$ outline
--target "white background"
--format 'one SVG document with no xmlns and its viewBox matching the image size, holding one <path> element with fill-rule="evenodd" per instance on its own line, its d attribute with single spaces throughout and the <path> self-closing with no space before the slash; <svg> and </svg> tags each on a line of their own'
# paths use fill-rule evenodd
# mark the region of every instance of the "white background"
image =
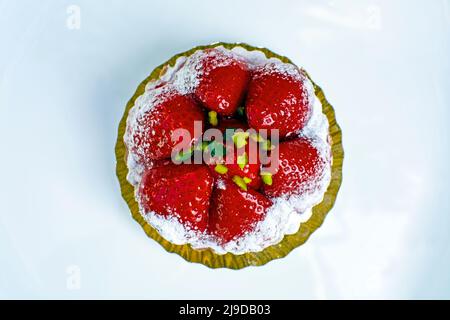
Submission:
<svg viewBox="0 0 450 320">
<path fill-rule="evenodd" d="M 0 2 L 0 298 L 446 298 L 450 298 L 450 176 L 449 172 L 450 74 L 450 5 L 449 1 L 161 1 L 4 1 Z M 197 45 L 217 41 L 244 42 L 269 48 L 303 66 L 323 89 L 336 110 L 337 118 L 342 128 L 345 152 L 344 179 L 336 204 L 323 225 L 307 242 L 284 259 L 273 261 L 266 266 L 241 270 L 212 270 L 202 265 L 188 263 L 178 256 L 167 252 L 146 236 L 134 220 L 121 196 L 115 173 L 114 147 L 117 127 L 126 103 L 139 83 L 158 65 L 173 55 Z M 73 8 L 80 10 L 80 29 L 73 29 Z M 81 283 L 74 286 L 74 275 Z"/>
</svg>

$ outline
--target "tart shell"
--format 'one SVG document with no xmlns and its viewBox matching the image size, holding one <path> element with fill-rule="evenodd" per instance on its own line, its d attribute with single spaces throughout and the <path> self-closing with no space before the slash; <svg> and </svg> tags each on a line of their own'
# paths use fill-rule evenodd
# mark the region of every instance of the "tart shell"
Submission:
<svg viewBox="0 0 450 320">
<path fill-rule="evenodd" d="M 176 245 L 166 240 L 150 225 L 144 219 L 141 215 L 138 204 L 135 199 L 135 192 L 134 187 L 127 180 L 128 169 L 127 164 L 127 149 L 123 139 L 126 128 L 126 123 L 129 111 L 134 105 L 136 99 L 143 94 L 146 84 L 159 78 L 164 73 L 168 66 L 173 66 L 178 58 L 182 56 L 189 56 L 196 51 L 221 46 L 230 49 L 237 47 L 242 47 L 250 51 L 257 50 L 262 51 L 268 58 L 275 57 L 286 63 L 294 63 L 286 57 L 278 55 L 268 49 L 255 47 L 242 43 L 224 43 L 220 42 L 209 45 L 199 46 L 178 54 L 153 70 L 151 74 L 140 84 L 132 97 L 127 103 L 124 114 L 119 124 L 117 141 L 115 146 L 116 162 L 116 173 L 119 180 L 122 195 L 129 207 L 133 218 L 139 223 L 149 237 L 155 240 L 166 250 L 177 254 L 190 262 L 200 263 L 211 268 L 219 268 L 240 269 L 250 266 L 261 266 L 275 259 L 283 258 L 294 249 L 305 243 L 313 232 L 320 227 L 334 204 L 342 181 L 342 170 L 344 154 L 342 143 L 342 135 L 341 130 L 335 118 L 335 113 L 333 108 L 326 99 L 322 89 L 314 83 L 307 73 L 306 74 L 313 84 L 315 93 L 322 104 L 323 112 L 329 121 L 329 133 L 332 157 L 331 180 L 322 201 L 313 207 L 311 217 L 305 222 L 301 223 L 299 230 L 294 234 L 285 236 L 282 241 L 259 252 L 253 252 L 237 255 L 231 253 L 217 254 L 211 249 L 193 249 L 190 244 Z"/>
</svg>

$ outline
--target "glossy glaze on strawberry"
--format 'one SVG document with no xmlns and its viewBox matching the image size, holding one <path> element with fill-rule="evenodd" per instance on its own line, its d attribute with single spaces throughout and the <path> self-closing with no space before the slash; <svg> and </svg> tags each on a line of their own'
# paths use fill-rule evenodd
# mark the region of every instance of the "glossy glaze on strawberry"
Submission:
<svg viewBox="0 0 450 320">
<path fill-rule="evenodd" d="M 250 73 L 246 64 L 231 53 L 216 49 L 211 49 L 201 52 L 195 61 L 194 70 L 202 70 L 198 74 L 198 83 L 194 90 L 194 95 L 207 109 L 215 111 L 222 115 L 232 115 L 237 109 L 244 98 L 245 90 L 250 79 Z"/>
<path fill-rule="evenodd" d="M 169 158 L 174 147 L 181 141 L 181 137 L 176 141 L 172 140 L 172 135 L 175 130 L 180 128 L 185 129 L 189 132 L 192 138 L 190 141 L 185 141 L 189 145 L 195 143 L 201 135 L 202 131 L 194 130 L 194 122 L 197 121 L 203 123 L 204 119 L 204 112 L 190 95 L 183 95 L 178 92 L 169 85 L 165 85 L 160 87 L 151 89 L 145 101 L 140 101 L 142 109 L 137 111 L 129 131 L 131 151 L 144 163 L 150 163 L 154 160 Z"/>
<path fill-rule="evenodd" d="M 276 197 L 288 195 L 296 195 L 311 191 L 317 188 L 317 184 L 326 166 L 326 160 L 321 156 L 319 152 L 308 139 L 300 138 L 290 141 L 282 142 L 277 146 L 279 154 L 278 167 L 277 171 L 272 173 L 272 181 L 271 185 L 263 184 L 263 193 L 270 197 Z"/>
<path fill-rule="evenodd" d="M 211 201 L 211 206 L 209 222 L 211 232 L 218 238 L 221 243 L 226 243 L 241 236 L 247 232 L 251 232 L 259 221 L 263 220 L 267 211 L 273 203 L 270 200 L 261 194 L 252 190 L 244 191 L 229 181 L 225 180 L 219 182 L 213 193 Z"/>
<path fill-rule="evenodd" d="M 249 84 L 246 102 L 246 112 L 249 126 L 255 129 L 278 129 L 280 138 L 290 137 L 294 135 L 302 129 L 310 118 L 312 97 L 308 91 L 306 78 L 303 74 L 297 67 L 276 63 L 269 63 L 254 70 L 252 79 Z"/>
<path fill-rule="evenodd" d="M 139 186 L 139 197 L 140 203 L 145 212 L 155 212 L 160 215 L 167 217 L 177 217 L 179 221 L 189 228 L 203 232 L 207 229 L 210 204 L 210 200 L 213 184 L 213 179 L 207 167 L 203 165 L 192 165 L 184 164 L 180 165 L 171 164 L 164 166 L 151 169 L 145 172 Z"/>
</svg>

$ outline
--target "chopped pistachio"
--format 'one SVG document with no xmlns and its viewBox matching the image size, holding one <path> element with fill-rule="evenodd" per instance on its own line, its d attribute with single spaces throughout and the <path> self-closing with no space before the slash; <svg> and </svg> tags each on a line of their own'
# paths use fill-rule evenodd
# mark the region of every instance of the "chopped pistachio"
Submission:
<svg viewBox="0 0 450 320">
<path fill-rule="evenodd" d="M 208 117 L 209 123 L 213 126 L 217 126 L 218 124 L 217 112 L 213 111 L 209 111 L 208 113 Z"/>
<path fill-rule="evenodd" d="M 253 180 L 247 177 L 244 177 L 243 179 L 246 184 L 252 183 L 250 182 Z"/>
<path fill-rule="evenodd" d="M 194 149 L 194 150 L 198 151 L 202 151 L 206 150 L 207 146 L 208 148 L 209 143 L 205 141 L 203 141 L 203 142 L 196 145 Z"/>
<path fill-rule="evenodd" d="M 203 151 L 207 149 L 209 144 L 208 142 L 204 141 L 201 143 L 201 150 Z"/>
<path fill-rule="evenodd" d="M 247 191 L 247 186 L 244 180 L 244 179 L 239 176 L 235 175 L 234 177 L 233 175 L 232 181 L 243 190 L 246 191 Z"/>
<path fill-rule="evenodd" d="M 220 164 L 217 164 L 215 167 L 215 171 L 220 174 L 226 174 L 228 172 L 228 168 L 224 165 Z"/>
<path fill-rule="evenodd" d="M 236 129 L 234 128 L 226 128 L 225 133 L 225 140 L 230 141 L 228 140 L 232 140 L 232 136 L 233 136 Z"/>
<path fill-rule="evenodd" d="M 247 143 L 247 138 L 249 137 L 249 133 L 247 132 L 237 131 L 239 132 L 235 132 L 232 137 L 233 141 L 237 148 L 241 148 L 245 146 Z"/>
<path fill-rule="evenodd" d="M 239 106 L 241 107 L 238 107 L 237 112 L 238 115 L 243 117 L 245 114 L 245 108 L 243 106 Z"/>
<path fill-rule="evenodd" d="M 272 178 L 272 174 L 270 172 L 266 172 L 262 171 L 260 174 L 262 178 L 263 183 L 264 183 L 270 186 L 273 182 Z"/>
<path fill-rule="evenodd" d="M 194 148 L 192 147 L 187 150 L 183 152 L 184 151 L 180 151 L 176 156 L 175 159 L 178 161 L 183 161 L 189 159 L 192 155 Z"/>
<path fill-rule="evenodd" d="M 247 166 L 248 162 L 248 156 L 246 152 L 242 153 L 244 154 L 238 156 L 237 159 L 237 163 L 241 170 L 243 170 L 246 164 Z"/>
<path fill-rule="evenodd" d="M 253 133 L 255 134 L 251 134 L 250 137 L 253 141 L 258 142 L 264 142 L 265 139 L 260 135 L 257 133 Z"/>
<path fill-rule="evenodd" d="M 273 150 L 274 148 L 274 146 L 272 146 L 270 140 L 265 140 L 262 144 L 262 149 L 265 150 Z"/>
</svg>

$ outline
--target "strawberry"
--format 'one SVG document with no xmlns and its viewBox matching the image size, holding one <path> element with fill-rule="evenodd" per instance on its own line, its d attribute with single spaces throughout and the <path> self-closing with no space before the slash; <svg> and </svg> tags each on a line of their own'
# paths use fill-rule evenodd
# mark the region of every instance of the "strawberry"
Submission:
<svg viewBox="0 0 450 320">
<path fill-rule="evenodd" d="M 249 126 L 255 129 L 279 129 L 279 138 L 284 138 L 292 135 L 302 129 L 309 119 L 311 112 L 312 104 L 311 85 L 306 76 L 295 65 L 273 62 L 271 62 L 256 69 L 250 82 L 246 100 L 246 113 Z"/>
<path fill-rule="evenodd" d="M 145 172 L 139 186 L 138 197 L 144 212 L 153 211 L 158 214 L 167 217 L 175 216 L 183 224 L 188 228 L 202 232 L 207 229 L 208 221 L 208 214 L 213 183 L 213 178 L 206 166 L 202 165 L 194 165 L 184 164 L 180 165 L 170 164 L 165 166 L 153 168 Z"/>
<path fill-rule="evenodd" d="M 197 98 L 207 109 L 212 110 L 222 115 L 232 115 L 237 109 L 244 97 L 246 87 L 250 79 L 250 73 L 246 64 L 235 56 L 232 52 L 216 49 L 209 49 L 198 52 L 192 56 L 191 62 L 194 70 L 202 70 L 197 73 L 198 82 L 194 90 L 194 94 Z"/>
<path fill-rule="evenodd" d="M 127 144 L 131 150 L 137 157 L 139 161 L 147 164 L 153 162 L 151 161 L 170 157 L 173 148 L 182 141 L 182 147 L 188 147 L 196 142 L 202 133 L 204 113 L 194 100 L 189 96 L 182 95 L 169 84 L 150 89 L 142 96 L 136 100 L 135 106 L 130 112 L 130 116 L 128 124 L 128 135 Z M 180 136 L 176 141 L 172 140 L 172 135 L 176 129 L 185 129 L 191 135 L 185 140 Z M 194 121 L 198 121 L 202 123 L 200 130 L 194 130 Z"/>
<path fill-rule="evenodd" d="M 211 205 L 209 221 L 210 232 L 217 237 L 221 243 L 225 243 L 242 236 L 247 232 L 251 232 L 254 228 L 257 222 L 262 220 L 265 217 L 267 210 L 272 204 L 270 200 L 261 194 L 253 190 L 244 191 L 231 182 L 224 180 L 219 182 L 215 188 L 211 200 Z"/>
<path fill-rule="evenodd" d="M 319 153 L 319 151 L 313 146 L 309 140 L 302 138 L 290 141 L 282 142 L 275 148 L 278 148 L 278 168 L 275 170 L 266 170 L 269 173 L 267 177 L 263 177 L 264 183 L 262 187 L 264 194 L 270 197 L 277 197 L 285 195 L 300 194 L 313 190 L 317 185 L 317 181 L 321 176 L 325 167 L 326 161 Z M 271 177 L 268 179 L 264 178 Z"/>
</svg>

